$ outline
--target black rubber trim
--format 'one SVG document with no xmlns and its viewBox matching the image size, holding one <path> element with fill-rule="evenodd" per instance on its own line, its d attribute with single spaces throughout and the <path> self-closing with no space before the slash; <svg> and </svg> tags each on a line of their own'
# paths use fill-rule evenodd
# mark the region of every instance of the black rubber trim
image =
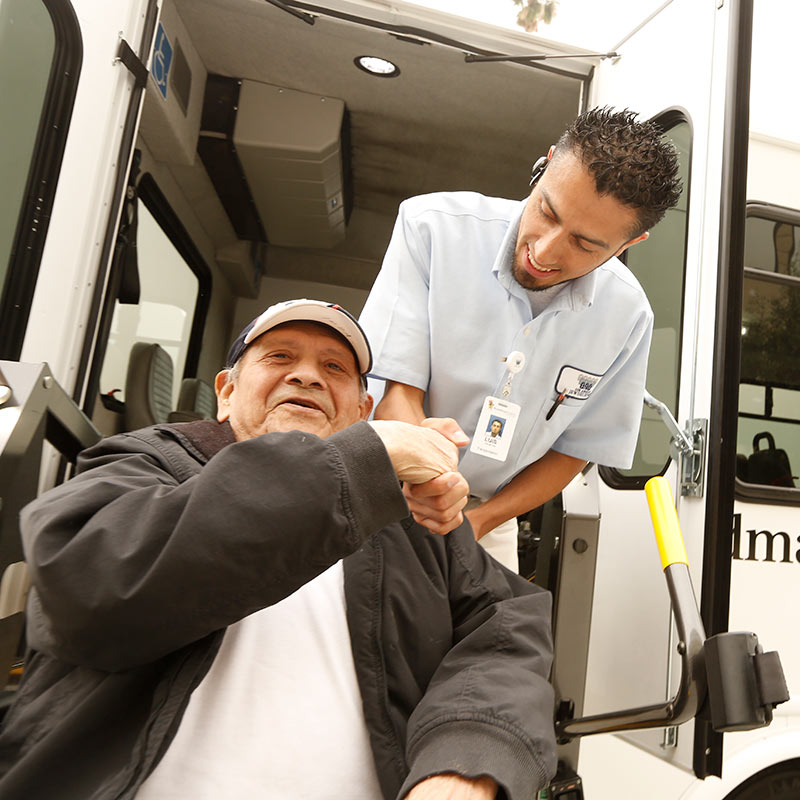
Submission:
<svg viewBox="0 0 800 800">
<path fill-rule="evenodd" d="M 83 47 L 79 22 L 69 0 L 42 0 L 52 20 L 55 37 L 55 47 L 23 201 L 13 243 L 0 303 L 0 359 L 18 360 L 21 353 L 50 220 L 82 65 Z"/>
<path fill-rule="evenodd" d="M 95 402 L 100 369 L 105 352 L 106 341 L 102 338 L 98 329 L 98 321 L 102 322 L 108 313 L 112 313 L 116 296 L 114 275 L 109 275 L 112 252 L 116 242 L 118 223 L 127 185 L 129 165 L 131 161 L 137 130 L 138 117 L 144 91 L 144 87 L 134 85 L 125 119 L 119 152 L 116 160 L 117 168 L 105 236 L 103 242 L 97 275 L 94 283 L 95 287 L 86 328 L 87 332 L 77 371 L 73 399 L 79 406 L 84 399 L 82 407 L 87 416 L 91 417 Z M 138 56 L 145 63 L 153 43 L 158 15 L 158 0 L 149 0 Z M 92 366 L 89 383 L 94 382 L 94 390 L 85 382 Z M 96 330 L 97 351 L 94 346 Z"/>
<path fill-rule="evenodd" d="M 738 414 L 738 389 L 740 369 L 746 193 L 749 133 L 749 103 L 753 7 L 753 0 L 730 0 L 728 63 L 725 99 L 716 321 L 710 417 L 708 432 L 708 470 L 706 484 L 706 512 L 700 608 L 707 636 L 727 631 L 728 626 L 731 566 L 731 533 L 733 524 Z M 712 730 L 710 721 L 699 718 L 695 722 L 693 761 L 694 773 L 701 779 L 722 773 L 723 735 Z"/>
</svg>

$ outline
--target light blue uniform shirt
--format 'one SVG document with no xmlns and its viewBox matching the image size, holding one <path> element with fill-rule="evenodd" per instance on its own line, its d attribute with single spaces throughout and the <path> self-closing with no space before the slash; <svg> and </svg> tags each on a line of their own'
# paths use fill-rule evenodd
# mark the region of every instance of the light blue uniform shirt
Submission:
<svg viewBox="0 0 800 800">
<path fill-rule="evenodd" d="M 426 392 L 426 413 L 431 416 L 455 418 L 468 436 L 472 436 L 486 395 L 500 396 L 508 374 L 502 359 L 515 350 L 525 354 L 524 369 L 514 376 L 508 400 L 522 406 L 506 462 L 502 462 L 462 449 L 459 468 L 476 496 L 487 500 L 513 476 L 551 450 L 599 464 L 623 468 L 631 465 L 639 428 L 653 315 L 643 289 L 629 270 L 616 257 L 567 285 L 534 320 L 526 290 L 515 281 L 511 272 L 519 223 L 525 202 L 491 198 L 469 192 L 428 194 L 402 202 L 388 251 L 360 319 L 375 355 L 372 376 L 414 386 Z M 546 417 L 557 398 L 556 383 L 564 366 L 602 376 L 586 400 L 565 398 L 548 421 Z M 372 380 L 370 391 L 383 389 Z"/>
</svg>

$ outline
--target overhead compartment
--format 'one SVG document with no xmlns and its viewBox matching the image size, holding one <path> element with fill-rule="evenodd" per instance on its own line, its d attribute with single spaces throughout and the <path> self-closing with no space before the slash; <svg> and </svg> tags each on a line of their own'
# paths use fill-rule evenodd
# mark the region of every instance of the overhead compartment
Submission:
<svg viewBox="0 0 800 800">
<path fill-rule="evenodd" d="M 345 235 L 345 217 L 343 187 L 342 132 L 346 108 L 342 100 L 321 96 L 248 80 L 241 81 L 233 141 L 270 244 L 289 247 L 328 248 L 342 241 Z"/>
<path fill-rule="evenodd" d="M 322 249 L 330 248 L 343 241 L 352 198 L 348 175 L 349 163 L 346 108 L 342 100 L 249 80 L 241 80 L 213 74 L 208 76 L 197 149 L 221 201 L 240 239 L 265 242 L 277 246 Z"/>
</svg>

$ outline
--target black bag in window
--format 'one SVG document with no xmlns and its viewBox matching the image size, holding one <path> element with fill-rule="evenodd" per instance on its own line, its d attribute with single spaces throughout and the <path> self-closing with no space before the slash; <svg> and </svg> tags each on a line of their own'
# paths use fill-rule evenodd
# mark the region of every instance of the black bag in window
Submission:
<svg viewBox="0 0 800 800">
<path fill-rule="evenodd" d="M 776 449 L 773 435 L 768 432 L 762 432 L 753 437 L 753 452 L 747 459 L 747 481 L 756 484 L 794 488 L 795 485 L 787 453 L 782 449 Z M 767 449 L 760 449 L 759 445 L 762 439 L 767 441 Z"/>
</svg>

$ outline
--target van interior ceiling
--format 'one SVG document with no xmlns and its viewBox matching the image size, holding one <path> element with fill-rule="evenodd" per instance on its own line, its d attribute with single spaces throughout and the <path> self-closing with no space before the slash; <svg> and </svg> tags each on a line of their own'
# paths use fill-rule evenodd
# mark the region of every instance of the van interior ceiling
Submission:
<svg viewBox="0 0 800 800">
<path fill-rule="evenodd" d="M 143 171 L 151 171 L 169 200 L 176 191 L 196 219 L 184 223 L 191 234 L 198 227 L 213 249 L 214 258 L 236 298 L 257 298 L 261 305 L 280 299 L 261 285 L 261 273 L 273 280 L 318 282 L 366 295 L 380 266 L 399 203 L 408 196 L 440 190 L 476 190 L 490 195 L 525 197 L 530 168 L 579 110 L 589 73 L 597 59 L 582 57 L 579 50 L 553 46 L 526 35 L 471 23 L 468 43 L 442 14 L 424 11 L 427 34 L 408 35 L 401 2 L 379 7 L 375 3 L 331 1 L 325 13 L 312 12 L 314 25 L 266 0 L 165 0 L 160 20 L 175 53 L 166 99 L 149 83 L 138 140 L 144 152 Z M 514 55 L 548 51 L 575 56 L 550 62 L 465 63 L 466 53 L 499 53 L 511 43 Z M 367 55 L 389 59 L 400 71 L 395 77 L 374 76 L 356 66 L 355 58 Z M 290 3 L 294 9 L 309 14 L 309 4 Z"/>
</svg>

